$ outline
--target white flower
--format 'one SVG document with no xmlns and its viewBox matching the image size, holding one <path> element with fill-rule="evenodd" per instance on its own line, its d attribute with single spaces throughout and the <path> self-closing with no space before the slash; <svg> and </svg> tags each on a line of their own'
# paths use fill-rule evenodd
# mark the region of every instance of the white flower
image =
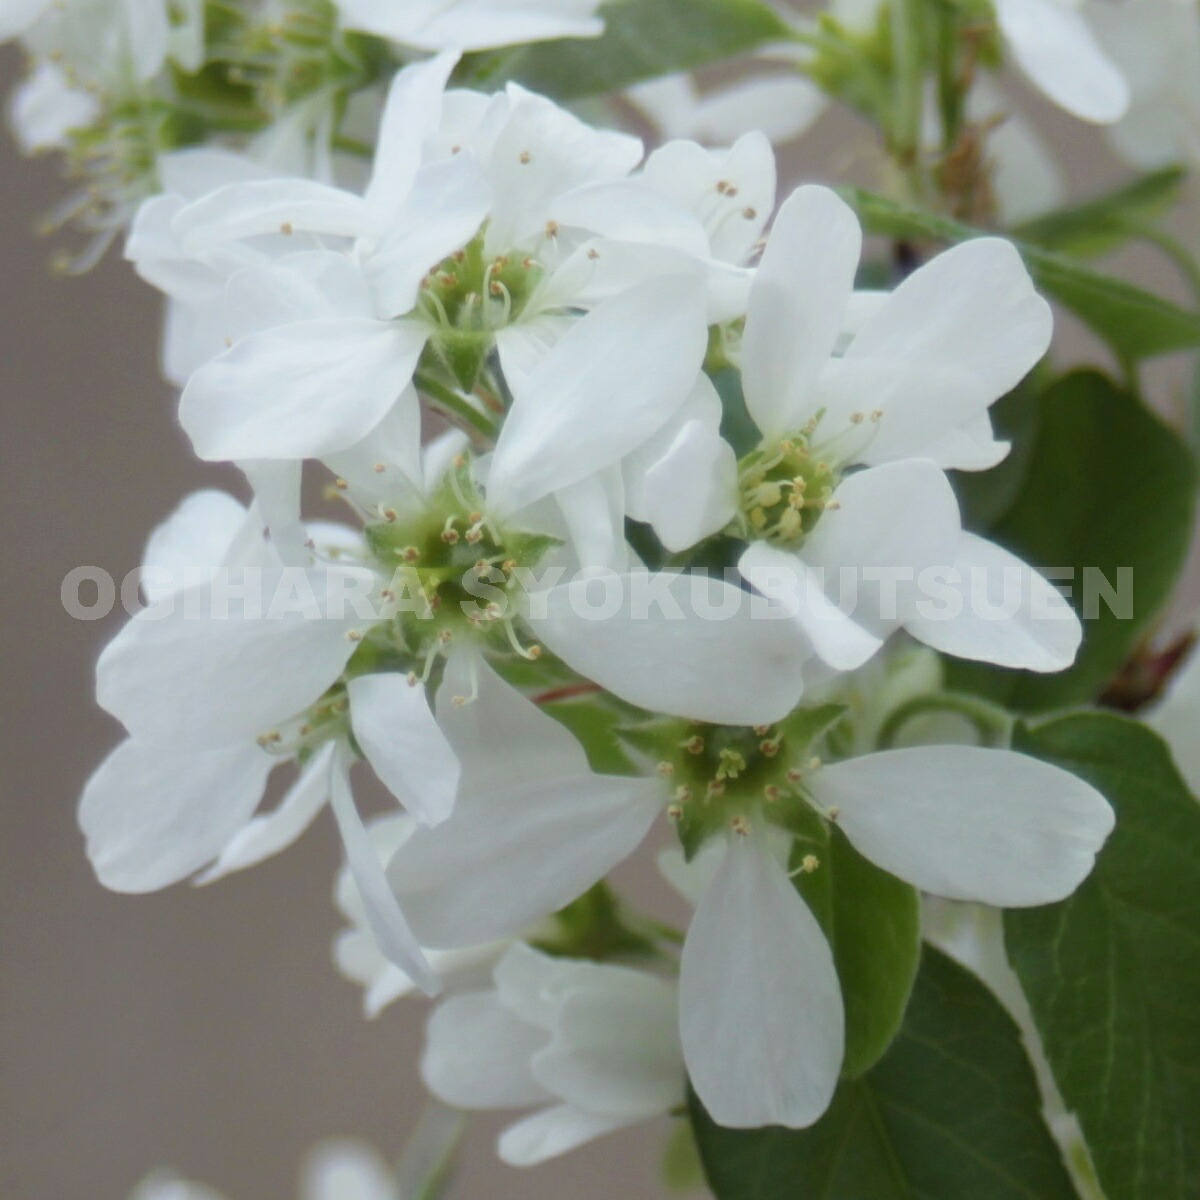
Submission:
<svg viewBox="0 0 1200 1200">
<path fill-rule="evenodd" d="M 70 131 L 89 124 L 100 110 L 95 95 L 72 85 L 67 76 L 57 64 L 47 60 L 37 64 L 29 75 L 14 90 L 10 99 L 9 114 L 11 124 L 21 149 L 27 154 L 42 150 L 60 148 L 65 145 Z"/>
<path fill-rule="evenodd" d="M 691 139 L 711 145 L 730 144 L 749 130 L 760 132 L 774 144 L 788 143 L 806 132 L 827 107 L 826 97 L 815 85 L 800 76 L 793 66 L 790 72 L 754 76 L 701 93 L 690 75 L 672 74 L 630 87 L 626 96 L 670 139 Z"/>
<path fill-rule="evenodd" d="M 983 470 L 1004 458 L 1008 445 L 995 441 L 986 408 L 1023 378 L 1049 346 L 1052 319 L 1013 246 L 998 239 L 980 238 L 939 255 L 886 297 L 852 293 L 862 236 L 853 212 L 828 189 L 803 186 L 782 206 L 752 286 L 741 351 L 745 404 L 763 440 L 739 462 L 710 417 L 690 420 L 642 480 L 640 507 L 669 551 L 680 551 L 725 528 L 751 543 L 739 558 L 739 570 L 762 594 L 787 603 L 814 653 L 829 669 L 860 667 L 900 626 L 938 650 L 988 662 L 1042 671 L 1061 670 L 1072 662 L 1082 634 L 1078 619 L 1053 587 L 1006 551 L 962 529 L 960 513 L 944 469 Z M 918 599 L 917 586 L 945 585 L 944 605 Z M 1016 582 L 1018 606 L 1004 607 Z"/>
<path fill-rule="evenodd" d="M 161 0 L 26 0 L 4 0 L 0 5 L 0 42 L 20 36 L 33 57 L 59 62 L 79 83 L 94 84 L 104 80 L 126 80 L 142 82 L 152 79 L 161 70 L 173 48 L 169 4 Z"/>
<path fill-rule="evenodd" d="M 1092 19 L 1097 11 L 1108 6 L 1084 0 L 992 0 L 999 31 L 1014 60 L 1032 84 L 1057 105 L 1078 118 L 1098 124 L 1109 124 L 1121 118 L 1129 104 L 1129 86 L 1120 69 L 1098 41 Z M 881 0 L 835 0 L 833 10 L 839 21 L 853 29 L 867 29 L 878 21 Z"/>
<path fill-rule="evenodd" d="M 270 317 L 253 330 L 227 329 L 231 348 L 193 374 L 182 396 L 181 419 L 203 458 L 293 458 L 334 452 L 364 436 L 396 400 L 429 347 L 435 366 L 469 392 L 494 345 L 508 386 L 513 389 L 585 310 L 637 283 L 700 269 L 711 248 L 697 218 L 646 186 L 626 178 L 640 158 L 640 143 L 621 135 L 591 130 L 565 111 L 514 86 L 496 97 L 442 90 L 454 58 L 449 55 L 400 71 L 391 89 L 372 181 L 363 196 L 292 178 L 224 186 L 175 214 L 170 230 L 185 250 L 203 257 L 221 243 L 285 234 L 306 250 L 343 241 L 351 253 L 295 299 L 287 283 L 262 272 L 257 285 Z M 699 328 L 675 351 L 686 360 Z M 639 353 L 634 339 L 650 331 L 629 329 L 632 356 Z"/>
<path fill-rule="evenodd" d="M 703 892 L 685 944 L 680 979 L 681 1027 L 685 1056 L 694 1086 L 716 1121 L 733 1128 L 777 1123 L 804 1127 L 821 1115 L 836 1085 L 841 1063 L 843 1020 L 836 974 L 824 935 L 791 883 L 777 841 L 763 830 L 730 837 L 719 866 L 705 865 L 712 878 Z M 1114 821 L 1110 807 L 1093 788 L 1065 772 L 1011 752 L 959 746 L 918 748 L 867 755 L 815 770 L 804 783 L 813 802 L 838 825 L 861 853 L 893 874 L 935 894 L 1008 906 L 1039 905 L 1069 894 L 1087 874 Z"/>
<path fill-rule="evenodd" d="M 364 987 L 364 1014 L 372 1018 L 397 999 L 411 993 L 416 985 L 402 969 L 382 954 L 374 937 L 360 891 L 351 869 L 347 866 L 339 870 L 335 890 L 335 903 L 351 926 L 338 934 L 334 943 L 334 958 L 339 969 L 346 977 Z M 458 991 L 487 981 L 492 967 L 512 943 L 504 940 L 477 947 L 447 951 L 425 951 L 425 958 L 444 989 L 451 987 Z M 392 814 L 368 822 L 367 830 L 378 858 L 386 863 L 411 836 L 418 826 L 407 814 Z"/>
<path fill-rule="evenodd" d="M 192 499 L 150 539 L 147 556 L 150 604 L 108 645 L 97 667 L 97 699 L 122 720 L 131 735 L 101 764 L 84 789 L 78 816 L 100 881 L 118 891 L 143 892 L 167 886 L 208 866 L 205 881 L 258 862 L 292 844 L 327 803 L 332 807 L 376 937 L 386 954 L 425 987 L 434 986 L 427 966 L 384 882 L 381 865 L 358 816 L 350 790 L 350 728 L 387 785 L 425 820 L 437 820 L 453 802 L 458 768 L 419 688 L 410 688 L 403 675 L 371 675 L 346 684 L 341 676 L 360 639 L 361 618 L 341 589 L 363 590 L 363 571 L 321 566 L 285 569 L 261 537 L 262 519 L 253 509 L 237 522 L 236 503 L 208 492 Z M 268 777 L 276 765 L 294 761 L 300 769 L 276 810 L 255 816 Z M 228 600 L 239 585 L 250 592 L 244 609 Z M 420 779 L 409 770 L 414 744 L 421 748 Z M 400 735 L 385 743 L 375 732 L 391 724 Z"/>
<path fill-rule="evenodd" d="M 1102 45 L 1124 73 L 1133 94 L 1129 110 L 1108 132 L 1115 147 L 1127 162 L 1146 170 L 1179 162 L 1200 163 L 1200 13 L 1194 5 L 1178 0 L 1125 0 L 1119 3 L 1089 3 L 1087 11 L 1096 26 Z"/>
<path fill-rule="evenodd" d="M 1001 33 L 1021 70 L 1049 99 L 1074 116 L 1098 124 L 1110 124 L 1120 119 L 1129 108 L 1130 92 L 1126 78 L 1100 44 L 1088 18 L 1105 5 L 1084 4 L 1082 0 L 995 0 L 996 14 Z"/>
<path fill-rule="evenodd" d="M 335 0 L 344 28 L 363 31 L 422 50 L 480 50 L 554 39 L 595 37 L 604 31 L 604 22 L 596 13 L 601 0 L 402 0 Z"/>
<path fill-rule="evenodd" d="M 299 1200 L 404 1200 L 394 1173 L 371 1146 L 353 1139 L 340 1139 L 319 1144 L 309 1155 L 301 1172 Z M 134 1192 L 128 1200 L 222 1200 L 220 1194 L 204 1185 L 188 1181 L 168 1172 L 153 1172 Z"/>
<path fill-rule="evenodd" d="M 650 187 L 695 217 L 704 231 L 708 247 L 703 259 L 709 270 L 709 324 L 720 324 L 745 315 L 753 272 L 747 268 L 761 248 L 761 239 L 775 205 L 776 171 L 774 155 L 769 141 L 760 133 L 752 132 L 741 135 L 729 149 L 707 150 L 693 141 L 672 141 L 650 154 L 639 177 Z"/>
<path fill-rule="evenodd" d="M 552 958 L 519 943 L 508 952 L 494 970 L 495 989 L 455 996 L 441 1003 L 429 1019 L 422 1071 L 427 1086 L 444 1102 L 469 1109 L 500 1109 L 538 1106 L 538 1111 L 507 1129 L 499 1139 L 499 1156 L 511 1165 L 531 1166 L 613 1131 L 671 1112 L 684 1102 L 684 1073 L 678 1040 L 676 994 L 673 985 L 640 971 L 616 966 Z"/>
<path fill-rule="evenodd" d="M 473 724 L 445 726 L 463 765 L 463 787 L 453 816 L 435 829 L 416 831 L 391 860 L 387 875 L 423 945 L 450 949 L 510 936 L 578 896 L 636 848 L 668 801 L 685 821 L 691 804 L 720 830 L 708 856 L 712 876 L 688 933 L 681 966 L 681 1038 L 690 1076 L 714 1119 L 733 1128 L 777 1123 L 802 1128 L 821 1116 L 836 1086 L 843 1052 L 843 1018 L 838 980 L 824 934 L 787 876 L 787 837 L 767 823 L 764 795 L 774 811 L 786 799 L 838 826 L 866 857 L 893 874 L 937 895 L 1007 906 L 1039 905 L 1062 899 L 1084 879 L 1113 823 L 1112 811 L 1099 793 L 1073 775 L 1010 751 L 967 746 L 924 747 L 882 752 L 814 768 L 805 743 L 790 744 L 787 723 L 765 730 L 718 730 L 699 722 L 671 734 L 668 780 L 593 775 L 569 735 L 528 702 L 506 705 L 485 676 L 477 705 L 465 711 Z"/>
</svg>

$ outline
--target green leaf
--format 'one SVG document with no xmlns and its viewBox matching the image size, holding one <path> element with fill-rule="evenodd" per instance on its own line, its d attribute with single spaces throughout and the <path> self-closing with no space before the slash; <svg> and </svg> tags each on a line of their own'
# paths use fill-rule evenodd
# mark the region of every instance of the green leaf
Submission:
<svg viewBox="0 0 1200 1200">
<path fill-rule="evenodd" d="M 1024 1054 L 1016 1025 L 992 994 L 969 972 L 938 952 L 927 947 L 903 1028 L 884 1059 L 862 1080 L 842 1083 L 827 1114 L 809 1130 L 727 1130 L 714 1124 L 693 1095 L 690 1110 L 706 1174 L 718 1200 L 1075 1200 L 1076 1193 L 1040 1113 L 1041 1101 L 1033 1071 Z"/>
<path fill-rule="evenodd" d="M 1171 592 L 1188 550 L 1195 503 L 1195 473 L 1192 458 L 1182 442 L 1131 396 L 1096 372 L 1082 371 L 1061 378 L 1038 398 L 1038 433 L 1023 487 L 1009 510 L 990 527 L 989 536 L 1037 567 L 1069 569 L 1072 600 L 1084 619 L 1084 643 L 1074 666 L 1059 674 L 1039 675 L 954 661 L 946 663 L 949 686 L 985 695 L 1020 711 L 1041 711 L 1092 700 L 1117 672 Z M 1115 591 L 1118 603 L 1111 606 L 1101 588 L 1102 578 Z"/>
<path fill-rule="evenodd" d="M 791 27 L 762 0 L 608 0 L 599 8 L 607 26 L 600 38 L 555 40 L 500 54 L 470 56 L 462 80 L 470 86 L 499 86 L 511 79 L 554 99 L 574 99 L 612 92 L 669 73 L 694 69 L 709 63 L 749 51 L 767 42 L 791 40 Z"/>
<path fill-rule="evenodd" d="M 793 865 L 798 867 L 805 854 L 814 852 L 820 865 L 812 872 L 799 871 L 795 883 L 821 923 L 833 951 L 846 1010 L 846 1048 L 842 1074 L 849 1079 L 862 1075 L 882 1057 L 901 1026 L 921 958 L 920 903 L 916 890 L 870 863 L 856 851 L 842 832 L 834 827 L 824 847 L 817 849 L 800 843 Z"/>
<path fill-rule="evenodd" d="M 1186 174 L 1184 168 L 1172 166 L 1148 174 L 1121 188 L 1077 206 L 1042 216 L 1015 226 L 1011 233 L 1022 241 L 1054 252 L 1085 257 L 1093 257 L 1109 253 L 1140 233 L 1143 227 L 1164 215 L 1178 199 Z"/>
<path fill-rule="evenodd" d="M 583 746 L 592 770 L 603 774 L 631 774 L 635 771 L 632 762 L 621 746 L 617 731 L 619 726 L 628 719 L 628 714 L 594 697 L 585 697 L 550 701 L 543 704 L 543 710 L 568 729 Z"/>
<path fill-rule="evenodd" d="M 1115 807 L 1118 823 L 1090 878 L 1065 903 L 1004 914 L 1008 954 L 1026 992 L 1061 1094 L 1082 1125 L 1099 1178 L 1110 1200 L 1196 1200 L 1200 1195 L 1200 1033 L 1200 811 L 1160 739 L 1140 724 L 1111 714 L 1072 715 L 1016 732 L 1015 748 L 1071 771 L 1095 785 Z"/>
<path fill-rule="evenodd" d="M 1013 238 L 1037 286 L 1073 312 L 1108 344 L 1122 363 L 1133 363 L 1145 358 L 1200 346 L 1200 315 L 1071 258 Z M 990 234 L 986 231 L 926 211 L 906 207 L 861 189 L 847 188 L 842 193 L 857 211 L 867 232 L 899 239 L 929 239 L 952 243 Z"/>
</svg>

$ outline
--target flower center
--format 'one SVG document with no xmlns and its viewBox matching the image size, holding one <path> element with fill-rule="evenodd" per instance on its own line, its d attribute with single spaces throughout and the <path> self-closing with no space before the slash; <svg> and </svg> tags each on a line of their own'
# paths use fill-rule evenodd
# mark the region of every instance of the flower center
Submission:
<svg viewBox="0 0 1200 1200">
<path fill-rule="evenodd" d="M 709 838 L 727 830 L 746 834 L 756 820 L 795 831 L 820 825 L 822 816 L 805 791 L 804 778 L 821 764 L 812 751 L 845 713 L 845 707 L 835 704 L 796 711 L 775 725 L 750 728 L 682 722 L 657 723 L 624 731 L 628 742 L 657 758 L 657 773 L 669 786 L 672 796 L 668 811 L 689 857 Z"/>
<path fill-rule="evenodd" d="M 491 347 L 493 332 L 520 318 L 545 271 L 540 263 L 528 255 L 485 257 L 484 236 L 482 232 L 465 247 L 441 262 L 422 280 L 417 309 L 437 327 L 429 351 L 437 356 L 464 390 L 472 389 Z"/>
<path fill-rule="evenodd" d="M 517 602 L 525 571 L 532 570 L 556 543 L 554 538 L 505 528 L 488 517 L 466 461 L 453 467 L 423 512 L 412 518 L 368 523 L 364 534 L 377 569 L 390 580 L 381 596 L 393 615 L 368 633 L 349 665 L 351 675 L 388 665 L 381 659 L 400 657 L 411 671 L 427 680 L 437 659 L 466 637 L 527 658 L 537 658 L 541 649 L 521 645 L 514 627 L 521 608 Z"/>
<path fill-rule="evenodd" d="M 302 765 L 317 748 L 330 739 L 346 736 L 349 731 L 348 711 L 349 705 L 344 682 L 338 681 L 315 704 L 282 726 L 260 734 L 256 740 L 265 751 L 281 758 L 294 758 Z"/>
<path fill-rule="evenodd" d="M 836 466 L 813 453 L 810 429 L 771 445 L 755 449 L 741 459 L 738 474 L 742 534 L 792 547 L 799 544 L 815 526 L 822 512 L 831 505 L 833 493 L 840 479 Z"/>
</svg>

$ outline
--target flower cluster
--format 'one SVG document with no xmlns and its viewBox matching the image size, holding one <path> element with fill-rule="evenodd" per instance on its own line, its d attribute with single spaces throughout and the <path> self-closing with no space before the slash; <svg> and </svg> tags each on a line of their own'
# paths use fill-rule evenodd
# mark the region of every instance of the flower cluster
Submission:
<svg viewBox="0 0 1200 1200">
<path fill-rule="evenodd" d="M 993 78 L 1005 63 L 1143 167 L 1197 155 L 1198 96 L 1172 66 L 1200 56 L 1200 16 L 1173 0 L 863 0 L 813 16 L 761 0 L 705 0 L 703 29 L 655 0 L 0 0 L 0 39 L 19 39 L 30 68 L 10 107 L 22 148 L 60 150 L 80 187 L 51 218 L 91 234 L 77 269 L 122 236 L 126 260 L 165 300 L 162 364 L 196 457 L 241 471 L 243 495 L 191 493 L 148 538 L 139 579 L 144 603 L 99 655 L 96 698 L 125 734 L 84 786 L 78 818 L 98 880 L 120 893 L 215 881 L 283 852 L 330 809 L 346 858 L 333 898 L 347 922 L 333 950 L 371 1017 L 411 992 L 433 998 L 420 1072 L 439 1106 L 523 1110 L 498 1142 L 505 1162 L 529 1166 L 641 1121 L 687 1111 L 695 1129 L 803 1131 L 838 1114 L 838 1088 L 885 1063 L 936 944 L 978 969 L 1020 1021 L 1072 1146 L 1088 1147 L 1053 1082 L 1056 1021 L 1026 1010 L 1050 971 L 1009 972 L 992 909 L 1045 909 L 1084 889 L 1117 821 L 1134 811 L 1089 735 L 1054 743 L 1027 714 L 1098 700 L 1132 709 L 1166 694 L 1150 721 L 1178 741 L 1194 721 L 1195 665 L 1164 687 L 1186 647 L 1155 647 L 1147 626 L 1187 534 L 1142 560 L 1127 528 L 1171 510 L 1186 526 L 1194 487 L 1188 454 L 1141 409 L 1136 366 L 1152 354 L 1200 346 L 1200 318 L 1078 261 L 1143 235 L 1200 281 L 1200 266 L 1152 221 L 1180 181 L 1171 170 L 1004 236 L 1004 224 L 1052 202 L 1057 174 Z M 773 146 L 807 128 L 831 97 L 878 125 L 890 197 L 782 179 Z M 1139 563 L 1137 628 L 1087 641 L 1075 604 L 1042 571 L 1059 562 Z M 1077 312 L 1127 369 L 1125 392 L 1098 375 L 1051 380 L 1052 311 L 1043 291 Z M 313 1165 L 308 1194 L 393 1200 L 406 1193 L 371 1154 L 344 1147 Z M 612 882 L 625 862 L 653 857 L 688 919 L 635 909 Z M 694 69 L 748 51 L 753 78 L 712 88 Z M 1104 486 L 1054 466 L 1072 437 L 1096 454 Z M 144 1183 L 138 1200 L 211 1195 L 166 1175 Z M 620 125 L 631 104 L 665 133 L 651 149 Z M 370 789 L 395 803 L 365 820 Z M 890 237 L 891 258 L 875 255 L 866 234 Z M 1174 787 L 1160 761 L 1149 793 Z"/>
<path fill-rule="evenodd" d="M 829 189 L 801 186 L 770 220 L 776 168 L 767 139 L 750 133 L 720 152 L 675 140 L 646 157 L 635 138 L 591 128 L 551 101 L 513 85 L 493 95 L 446 88 L 457 56 L 445 53 L 400 70 L 389 89 L 373 171 L 360 190 L 257 169 L 148 200 L 134 219 L 128 255 L 169 297 L 181 420 L 200 457 L 241 464 L 255 491 L 250 509 L 219 493 L 195 494 L 152 536 L 146 559 L 150 604 L 117 635 L 98 663 L 98 698 L 130 734 L 88 783 L 79 813 L 93 865 L 108 886 L 135 892 L 248 867 L 288 845 L 328 802 L 341 830 L 353 883 L 342 902 L 362 928 L 339 952 L 376 1009 L 409 986 L 453 992 L 432 1017 L 424 1074 L 435 1093 L 455 1105 L 546 1105 L 504 1136 L 502 1154 L 528 1163 L 682 1102 L 685 1070 L 708 1111 L 726 1126 L 809 1125 L 826 1110 L 843 1064 L 844 1009 L 831 945 L 792 877 L 820 873 L 842 837 L 875 866 L 932 894 L 1008 906 L 1044 905 L 1072 892 L 1112 827 L 1111 808 L 1092 787 L 1054 767 L 990 746 L 918 746 L 854 753 L 853 678 L 906 637 L 962 658 L 1047 673 L 1069 666 L 1081 639 L 1078 618 L 1052 586 L 1001 547 L 965 530 L 946 470 L 983 470 L 1005 457 L 987 412 L 1046 352 L 1052 319 L 1010 243 L 985 237 L 935 257 L 890 293 L 856 291 L 862 236 L 855 214 Z M 709 864 L 673 980 L 658 977 L 675 959 L 651 938 L 655 971 L 548 957 L 536 929 L 602 881 L 663 819 L 675 822 L 689 857 Z M 351 798 L 351 767 L 366 762 L 408 814 L 372 837 Z M 611 716 L 624 765 L 595 764 L 552 701 Z M 321 468 L 349 523 L 303 522 L 302 470 Z M 295 778 L 275 809 L 258 812 L 266 781 L 280 767 Z M 743 396 L 744 420 L 735 430 L 713 380 Z"/>
</svg>

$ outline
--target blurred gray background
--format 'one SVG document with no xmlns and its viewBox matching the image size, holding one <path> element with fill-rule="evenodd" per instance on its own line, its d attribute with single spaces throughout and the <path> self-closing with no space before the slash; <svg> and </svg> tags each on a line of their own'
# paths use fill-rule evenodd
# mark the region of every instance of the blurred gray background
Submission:
<svg viewBox="0 0 1200 1200">
<path fill-rule="evenodd" d="M 23 161 L 7 136 L 0 136 L 0 398 L 4 410 L 1 681 L 8 700 L 0 716 L 0 930 L 0 1195 L 6 1200 L 122 1200 L 151 1165 L 163 1163 L 222 1189 L 231 1200 L 289 1200 L 301 1156 L 314 1140 L 331 1135 L 359 1134 L 388 1155 L 401 1145 L 425 1102 L 416 1069 L 424 1004 L 402 1001 L 373 1024 L 361 1018 L 360 992 L 334 972 L 329 947 L 340 922 L 329 897 L 339 855 L 331 820 L 322 820 L 300 843 L 268 864 L 205 889 L 181 886 L 147 897 L 120 897 L 99 888 L 84 857 L 73 811 L 81 785 L 119 733 L 92 700 L 92 666 L 116 619 L 90 623 L 68 619 L 59 602 L 60 583 L 71 567 L 95 563 L 119 578 L 137 563 L 146 534 L 189 490 L 202 485 L 241 486 L 235 474 L 197 464 L 175 422 L 173 394 L 157 375 L 159 300 L 114 253 L 83 278 L 55 278 L 48 269 L 54 241 L 34 236 L 35 223 L 63 193 L 53 160 Z M 531 1172 L 505 1168 L 492 1155 L 495 1120 L 474 1125 L 453 1196 L 461 1200 L 632 1200 L 661 1195 L 659 1164 L 667 1122 L 608 1139 Z M 790 153 L 785 178 L 836 179 L 863 172 L 846 151 L 864 137 L 854 121 L 828 117 Z M 1079 194 L 1104 184 L 1117 172 L 1097 133 L 1039 107 L 1039 123 L 1062 149 Z M 1165 283 L 1158 259 L 1126 262 L 1145 282 Z M 0 94 L 16 77 L 16 55 L 0 54 Z M 1175 389 L 1167 372 L 1159 400 Z"/>
</svg>

